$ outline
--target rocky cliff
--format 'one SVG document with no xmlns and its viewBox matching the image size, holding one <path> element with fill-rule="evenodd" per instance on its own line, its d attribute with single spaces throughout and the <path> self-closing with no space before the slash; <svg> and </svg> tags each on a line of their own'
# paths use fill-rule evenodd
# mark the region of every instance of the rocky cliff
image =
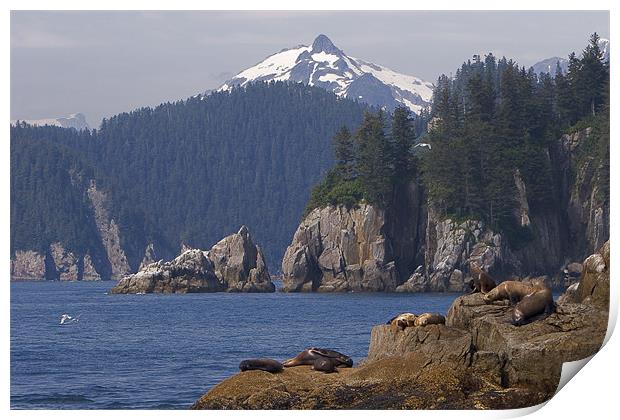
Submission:
<svg viewBox="0 0 620 420">
<path fill-rule="evenodd" d="M 576 302 L 559 302 L 555 313 L 522 326 L 514 326 L 510 321 L 510 308 L 506 301 L 485 305 L 481 294 L 465 295 L 455 299 L 449 311 L 445 325 L 429 325 L 402 329 L 391 325 L 379 325 L 372 329 L 367 359 L 351 369 L 341 368 L 338 373 L 328 375 L 312 370 L 310 366 L 287 367 L 282 373 L 274 374 L 261 371 L 242 372 L 218 384 L 193 404 L 194 409 L 451 409 L 499 409 L 527 407 L 542 403 L 552 397 L 556 390 L 560 379 L 562 363 L 590 357 L 601 347 L 607 329 L 609 296 L 602 291 L 609 290 L 609 243 L 584 263 L 585 273 L 596 273 L 588 283 L 596 282 L 600 294 L 589 287 L 582 288 L 587 295 Z M 588 275 L 584 274 L 580 284 L 584 284 Z"/>
<path fill-rule="evenodd" d="M 282 264 L 284 290 L 292 292 L 305 291 L 371 291 L 394 290 L 398 284 L 398 277 L 395 263 L 393 259 L 391 245 L 384 235 L 385 221 L 384 212 L 370 205 L 363 204 L 356 208 L 348 209 L 343 206 L 336 207 L 332 206 L 312 211 L 304 220 L 295 233 L 292 244 L 287 248 Z"/>
<path fill-rule="evenodd" d="M 247 227 L 242 226 L 238 233 L 227 236 L 215 245 L 208 251 L 203 251 L 199 249 L 188 249 L 184 251 L 176 258 L 169 262 L 159 261 L 145 265 L 138 273 L 123 277 L 110 291 L 116 294 L 151 293 L 190 293 L 227 291 L 232 292 L 275 292 L 275 286 L 270 280 L 268 271 L 261 249 L 253 243 Z"/>
<path fill-rule="evenodd" d="M 554 184 L 554 206 L 533 211 L 528 200 L 528 186 L 518 168 L 513 174 L 515 195 L 514 219 L 527 238 L 517 240 L 479 220 L 454 218 L 440 213 L 426 197 L 419 184 L 413 182 L 406 193 L 397 195 L 397 199 L 387 211 L 365 204 L 353 209 L 330 206 L 312 211 L 300 224 L 285 255 L 282 266 L 285 291 L 359 291 L 363 290 L 409 292 L 454 292 L 467 290 L 470 278 L 470 264 L 475 263 L 484 270 L 500 278 L 536 276 L 547 275 L 550 287 L 566 287 L 578 278 L 580 271 L 575 272 L 578 262 L 602 245 L 609 237 L 609 202 L 602 197 L 593 160 L 586 154 L 591 128 L 562 136 L 551 144 L 545 156 L 554 170 L 550 182 Z"/>
</svg>

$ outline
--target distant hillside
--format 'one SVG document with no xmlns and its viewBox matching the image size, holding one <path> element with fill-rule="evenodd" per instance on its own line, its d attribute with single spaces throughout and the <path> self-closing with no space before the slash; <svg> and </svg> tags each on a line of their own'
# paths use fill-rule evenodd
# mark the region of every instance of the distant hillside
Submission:
<svg viewBox="0 0 620 420">
<path fill-rule="evenodd" d="M 11 253 L 20 250 L 46 250 L 52 242 L 59 242 L 77 254 L 84 253 L 93 245 L 80 232 L 88 236 L 85 219 L 93 216 L 94 200 L 80 204 L 71 195 L 71 172 L 96 180 L 96 185 L 105 195 L 106 226 L 119 225 L 121 247 L 132 271 L 137 269 L 151 241 L 157 258 L 169 258 L 175 255 L 183 243 L 206 249 L 243 224 L 249 227 L 256 243 L 263 247 L 270 266 L 276 271 L 283 252 L 299 221 L 311 189 L 332 164 L 331 139 L 341 125 L 353 127 L 361 121 L 364 105 L 340 98 L 322 89 L 280 82 L 254 85 L 158 106 L 121 114 L 103 121 L 100 130 L 78 134 L 75 130 L 23 125 L 11 128 L 11 178 L 12 186 L 11 215 Z M 49 154 L 50 160 L 39 164 L 39 155 L 47 150 L 69 152 L 72 159 L 56 157 L 56 153 Z M 74 159 L 90 170 L 73 171 Z M 88 183 L 81 189 L 84 198 Z"/>
</svg>

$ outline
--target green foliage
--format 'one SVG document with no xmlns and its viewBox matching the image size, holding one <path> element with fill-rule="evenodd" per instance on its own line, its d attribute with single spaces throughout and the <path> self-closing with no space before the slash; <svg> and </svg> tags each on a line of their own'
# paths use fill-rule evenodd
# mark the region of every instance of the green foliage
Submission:
<svg viewBox="0 0 620 420">
<path fill-rule="evenodd" d="M 390 129 L 386 129 L 386 119 L 383 111 L 366 112 L 362 122 L 355 132 L 353 136 L 344 128 L 339 131 L 334 138 L 336 165 L 328 171 L 322 182 L 314 187 L 304 213 L 304 217 L 314 209 L 328 205 L 344 205 L 351 208 L 363 201 L 383 207 L 389 206 L 395 197 L 395 192 L 413 178 L 416 174 L 416 159 L 412 151 L 415 138 L 415 124 L 420 122 L 412 118 L 410 112 L 405 107 L 400 107 L 392 115 Z"/>
<path fill-rule="evenodd" d="M 601 62 L 602 54 L 597 46 L 598 37 L 594 33 L 589 44 L 579 58 L 571 54 L 568 74 L 558 73 L 554 81 L 548 74 L 537 75 L 504 58 L 497 60 L 490 54 L 483 61 L 478 56 L 462 65 L 453 79 L 442 75 L 436 84 L 431 120 L 435 122 L 426 140 L 432 145 L 432 150 L 425 154 L 422 162 L 423 178 L 432 203 L 446 215 L 479 218 L 505 232 L 513 244 L 524 244 L 533 233 L 516 223 L 517 195 L 515 179 L 518 170 L 525 183 L 530 212 L 537 214 L 550 210 L 558 203 L 554 195 L 552 170 L 548 152 L 548 145 L 570 126 L 573 131 L 594 125 L 590 148 L 581 152 L 595 158 L 603 197 L 608 197 L 609 136 L 608 131 L 608 63 Z"/>
</svg>

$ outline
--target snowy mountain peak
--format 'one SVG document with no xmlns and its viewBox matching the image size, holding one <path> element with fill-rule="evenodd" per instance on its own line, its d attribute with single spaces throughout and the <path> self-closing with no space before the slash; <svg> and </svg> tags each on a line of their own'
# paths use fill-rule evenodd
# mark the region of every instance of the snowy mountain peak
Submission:
<svg viewBox="0 0 620 420">
<path fill-rule="evenodd" d="M 326 35 L 320 33 L 315 39 L 312 44 L 312 48 L 311 52 L 314 53 L 324 52 L 328 54 L 342 54 L 342 51 L 338 49 Z"/>
<path fill-rule="evenodd" d="M 432 98 L 433 85 L 416 77 L 399 73 L 388 68 L 346 55 L 342 50 L 335 46 L 326 35 L 321 34 L 316 37 L 311 46 L 302 45 L 281 51 L 268 57 L 261 62 L 241 72 L 220 87 L 218 91 L 227 91 L 236 86 L 244 86 L 251 82 L 286 81 L 302 83 L 323 88 L 339 96 L 346 97 L 386 109 L 391 110 L 400 105 L 405 105 L 417 114 L 429 105 Z"/>
</svg>

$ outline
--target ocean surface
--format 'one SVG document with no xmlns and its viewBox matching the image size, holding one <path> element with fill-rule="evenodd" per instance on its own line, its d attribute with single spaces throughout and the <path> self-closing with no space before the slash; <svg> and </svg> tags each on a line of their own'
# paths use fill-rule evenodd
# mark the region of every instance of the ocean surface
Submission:
<svg viewBox="0 0 620 420">
<path fill-rule="evenodd" d="M 371 293 L 305 294 L 240 294 L 218 293 L 178 295 L 107 295 L 114 282 L 11 282 L 11 409 L 186 409 L 216 383 L 237 372 L 240 361 L 247 358 L 265 357 L 284 360 L 311 346 L 331 348 L 349 355 L 357 362 L 367 355 L 371 328 L 402 312 L 439 312 L 445 314 L 457 294 L 393 294 Z M 60 324 L 62 314 L 79 317 L 79 321 Z"/>
</svg>

